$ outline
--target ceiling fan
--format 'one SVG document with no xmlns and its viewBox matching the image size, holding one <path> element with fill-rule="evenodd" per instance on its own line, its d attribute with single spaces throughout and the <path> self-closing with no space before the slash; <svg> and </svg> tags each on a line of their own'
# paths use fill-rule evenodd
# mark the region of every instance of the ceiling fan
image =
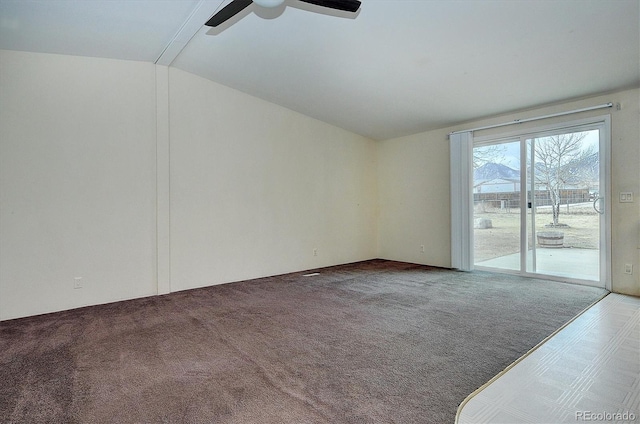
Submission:
<svg viewBox="0 0 640 424">
<path fill-rule="evenodd" d="M 216 27 L 228 20 L 240 12 L 253 3 L 255 3 L 262 7 L 273 8 L 280 6 L 286 0 L 234 0 L 227 5 L 209 19 L 205 25 L 212 27 Z M 359 9 L 361 2 L 357 0 L 297 0 L 302 2 L 337 10 L 351 12 L 355 12 Z"/>
</svg>

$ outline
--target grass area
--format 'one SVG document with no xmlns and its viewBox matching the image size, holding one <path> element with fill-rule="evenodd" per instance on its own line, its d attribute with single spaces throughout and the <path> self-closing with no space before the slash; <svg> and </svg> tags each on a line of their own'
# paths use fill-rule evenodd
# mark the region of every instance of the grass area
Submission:
<svg viewBox="0 0 640 424">
<path fill-rule="evenodd" d="M 474 212 L 474 218 L 486 218 L 492 220 L 492 228 L 474 230 L 474 253 L 475 261 L 481 261 L 520 252 L 520 209 L 512 208 L 507 211 L 493 210 L 479 211 Z M 566 206 L 562 206 L 560 216 L 560 224 L 567 225 L 559 228 L 552 228 L 545 226 L 552 222 L 551 208 L 540 207 L 536 212 L 536 232 L 549 231 L 561 231 L 564 235 L 564 248 L 597 249 L 599 241 L 599 216 L 593 209 L 590 203 L 585 204 L 570 205 L 567 212 Z M 529 245 L 532 245 L 531 235 L 529 230 Z M 529 223 L 531 214 L 527 218 Z"/>
</svg>

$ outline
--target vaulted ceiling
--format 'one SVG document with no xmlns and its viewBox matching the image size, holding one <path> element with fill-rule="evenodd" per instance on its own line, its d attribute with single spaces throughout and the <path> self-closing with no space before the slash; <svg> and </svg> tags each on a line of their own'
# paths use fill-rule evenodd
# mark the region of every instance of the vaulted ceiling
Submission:
<svg viewBox="0 0 640 424">
<path fill-rule="evenodd" d="M 318 119 L 377 140 L 393 138 L 489 116 L 640 85 L 640 0 L 364 0 L 357 15 L 333 12 L 293 0 L 272 11 L 253 4 L 240 15 L 214 30 L 202 24 L 230 0 L 0 0 L 0 49 L 4 49 L 144 61 L 173 66 Z"/>
</svg>

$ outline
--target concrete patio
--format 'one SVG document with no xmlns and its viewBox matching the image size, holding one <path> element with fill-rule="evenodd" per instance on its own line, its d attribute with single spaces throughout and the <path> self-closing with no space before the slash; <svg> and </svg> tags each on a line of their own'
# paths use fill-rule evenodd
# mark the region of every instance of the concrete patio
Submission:
<svg viewBox="0 0 640 424">
<path fill-rule="evenodd" d="M 561 248 L 536 248 L 536 271 L 537 273 L 583 280 L 595 281 L 599 281 L 599 250 L 595 249 Z M 520 252 L 508 255 L 475 263 L 476 266 L 513 270 L 520 271 Z M 528 255 L 529 270 L 531 270 L 532 257 L 533 252 L 529 250 Z"/>
</svg>

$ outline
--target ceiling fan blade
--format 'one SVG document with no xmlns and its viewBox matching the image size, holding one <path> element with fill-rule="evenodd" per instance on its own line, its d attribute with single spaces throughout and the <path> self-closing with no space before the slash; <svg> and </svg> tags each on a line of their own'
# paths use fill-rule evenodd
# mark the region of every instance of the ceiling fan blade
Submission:
<svg viewBox="0 0 640 424">
<path fill-rule="evenodd" d="M 300 1 L 311 4 L 317 5 L 323 7 L 339 10 L 351 12 L 355 12 L 360 8 L 361 2 L 357 0 L 300 0 Z"/>
<path fill-rule="evenodd" d="M 216 27 L 234 16 L 243 10 L 251 4 L 252 4 L 252 0 L 234 0 L 211 17 L 205 24 L 207 26 Z"/>
</svg>

